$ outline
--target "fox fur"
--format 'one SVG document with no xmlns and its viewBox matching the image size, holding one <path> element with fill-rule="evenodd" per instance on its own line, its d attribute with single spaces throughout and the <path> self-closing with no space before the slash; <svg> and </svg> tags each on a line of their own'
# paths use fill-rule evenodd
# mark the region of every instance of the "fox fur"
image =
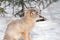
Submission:
<svg viewBox="0 0 60 40">
<path fill-rule="evenodd" d="M 9 23 L 5 32 L 4 39 L 2 40 L 20 40 L 21 38 L 22 36 L 24 40 L 31 40 L 31 37 L 30 32 L 33 28 L 36 21 L 35 19 L 40 16 L 39 15 L 39 14 L 37 10 L 30 8 L 29 8 L 26 13 L 25 13 L 23 18 L 14 20 L 10 23 Z"/>
</svg>

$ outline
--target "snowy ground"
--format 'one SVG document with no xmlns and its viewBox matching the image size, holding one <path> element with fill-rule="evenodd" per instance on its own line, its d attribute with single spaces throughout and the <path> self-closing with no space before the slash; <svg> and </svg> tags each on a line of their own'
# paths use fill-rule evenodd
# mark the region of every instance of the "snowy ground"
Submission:
<svg viewBox="0 0 60 40">
<path fill-rule="evenodd" d="M 0 17 L 0 40 L 2 40 L 4 35 L 4 33 L 6 29 L 7 25 L 6 27 L 6 18 Z"/>
<path fill-rule="evenodd" d="M 32 39 L 33 40 L 60 40 L 60 10 L 59 12 L 60 8 L 60 4 L 59 6 L 60 2 L 59 0 L 58 2 L 54 3 L 51 5 L 49 5 L 51 6 L 46 9 L 42 11 L 42 15 L 46 17 L 48 19 L 45 21 L 41 22 L 37 22 L 35 25 L 35 27 L 31 33 Z M 0 17 L 0 40 L 2 40 L 4 35 L 5 29 L 6 31 L 7 23 L 6 18 L 2 17 Z"/>
</svg>

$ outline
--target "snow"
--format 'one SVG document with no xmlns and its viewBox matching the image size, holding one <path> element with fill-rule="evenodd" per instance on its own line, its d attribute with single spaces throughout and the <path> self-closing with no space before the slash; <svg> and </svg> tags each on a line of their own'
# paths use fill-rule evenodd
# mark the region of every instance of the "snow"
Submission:
<svg viewBox="0 0 60 40">
<path fill-rule="evenodd" d="M 4 33 L 6 29 L 7 25 L 6 27 L 6 19 L 2 17 L 0 17 L 0 40 L 2 40 L 4 35 Z"/>
<path fill-rule="evenodd" d="M 34 38 L 34 35 L 33 38 L 34 40 L 38 40 L 36 39 L 41 40 L 55 40 L 59 38 L 60 38 L 58 34 L 60 33 L 60 31 L 59 33 L 60 28 L 57 23 L 55 23 L 51 21 L 44 21 L 46 22 L 42 22 L 36 23 L 36 26 L 33 31 L 37 33 L 35 34 L 39 34 L 35 36 L 38 38 Z"/>
<path fill-rule="evenodd" d="M 52 4 L 47 8 L 42 11 L 42 15 L 46 17 L 48 19 L 46 21 L 40 22 L 36 22 L 35 25 L 34 29 L 31 31 L 31 34 L 32 40 L 60 40 L 60 10 L 59 12 L 60 8 L 60 4 L 59 6 L 60 2 L 60 1 L 57 2 Z M 7 18 L 5 17 L 0 17 L 0 40 L 2 40 L 4 36 L 5 31 L 7 26 Z"/>
</svg>

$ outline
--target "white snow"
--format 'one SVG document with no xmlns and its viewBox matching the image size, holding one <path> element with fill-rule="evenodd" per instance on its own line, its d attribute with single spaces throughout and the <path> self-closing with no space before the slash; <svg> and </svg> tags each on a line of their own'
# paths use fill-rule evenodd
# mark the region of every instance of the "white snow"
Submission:
<svg viewBox="0 0 60 40">
<path fill-rule="evenodd" d="M 6 25 L 6 19 L 2 17 L 0 17 L 0 40 L 2 40 L 4 35 L 4 33 L 6 29 L 7 25 L 6 27 L 7 23 Z"/>
<path fill-rule="evenodd" d="M 59 6 L 60 2 L 59 0 L 58 2 L 51 4 L 49 7 L 42 11 L 42 15 L 46 17 L 47 19 L 47 20 L 42 22 L 38 22 L 36 23 L 34 28 L 31 32 L 31 34 L 32 40 L 60 40 L 60 4 Z M 0 40 L 2 40 L 4 36 L 4 33 L 6 29 L 7 25 L 7 21 L 6 17 L 0 17 Z"/>
</svg>

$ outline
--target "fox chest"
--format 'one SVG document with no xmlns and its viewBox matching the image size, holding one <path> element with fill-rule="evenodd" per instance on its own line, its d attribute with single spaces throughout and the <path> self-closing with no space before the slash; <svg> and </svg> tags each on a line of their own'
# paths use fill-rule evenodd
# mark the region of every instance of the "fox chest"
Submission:
<svg viewBox="0 0 60 40">
<path fill-rule="evenodd" d="M 34 23 L 30 22 L 32 23 L 27 23 L 29 22 L 25 23 L 21 23 L 19 26 L 20 29 L 24 31 L 27 31 L 33 28 L 34 27 Z"/>
</svg>

